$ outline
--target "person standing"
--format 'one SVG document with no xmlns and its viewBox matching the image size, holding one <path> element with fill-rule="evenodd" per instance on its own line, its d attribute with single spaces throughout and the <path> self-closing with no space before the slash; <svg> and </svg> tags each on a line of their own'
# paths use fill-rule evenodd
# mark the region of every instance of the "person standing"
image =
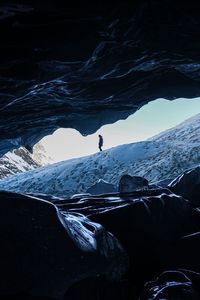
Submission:
<svg viewBox="0 0 200 300">
<path fill-rule="evenodd" d="M 103 138 L 100 134 L 99 136 L 99 150 L 102 151 L 103 142 Z"/>
</svg>

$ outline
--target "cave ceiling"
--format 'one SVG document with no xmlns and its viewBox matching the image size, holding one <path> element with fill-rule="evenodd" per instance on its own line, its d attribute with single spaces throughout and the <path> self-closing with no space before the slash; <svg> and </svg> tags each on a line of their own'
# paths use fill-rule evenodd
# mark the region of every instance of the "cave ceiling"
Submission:
<svg viewBox="0 0 200 300">
<path fill-rule="evenodd" d="M 85 135 L 93 133 L 104 124 L 111 123 L 126 117 L 148 102 L 161 97 L 171 100 L 179 97 L 192 98 L 200 96 L 200 27 L 199 8 L 197 3 L 192 1 L 172 1 L 168 0 L 160 1 L 151 0 L 147 1 L 115 1 L 115 3 L 107 1 L 41 1 L 0 1 L 0 34 L 1 38 L 0 47 L 0 151 L 1 155 L 8 151 L 21 145 L 33 145 L 44 136 L 51 133 L 60 127 L 70 127 L 78 130 Z"/>
</svg>

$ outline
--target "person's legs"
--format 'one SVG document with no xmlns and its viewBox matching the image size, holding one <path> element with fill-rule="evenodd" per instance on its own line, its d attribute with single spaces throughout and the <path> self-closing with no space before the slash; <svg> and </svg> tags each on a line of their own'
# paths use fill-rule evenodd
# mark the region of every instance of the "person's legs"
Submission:
<svg viewBox="0 0 200 300">
<path fill-rule="evenodd" d="M 102 151 L 101 147 L 103 146 L 99 145 L 99 150 Z"/>
</svg>

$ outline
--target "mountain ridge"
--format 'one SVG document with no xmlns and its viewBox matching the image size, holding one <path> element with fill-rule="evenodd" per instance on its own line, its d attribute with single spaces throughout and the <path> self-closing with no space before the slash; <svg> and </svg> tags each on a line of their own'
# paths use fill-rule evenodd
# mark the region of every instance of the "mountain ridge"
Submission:
<svg viewBox="0 0 200 300">
<path fill-rule="evenodd" d="M 33 153 L 32 155 L 25 147 L 21 147 L 17 149 L 15 149 L 7 153 L 2 157 L 0 159 L 0 179 L 8 178 L 10 176 L 36 169 L 42 166 L 47 165 L 52 162 L 52 159 L 48 156 L 46 151 L 42 144 L 38 143 L 34 146 Z"/>
</svg>

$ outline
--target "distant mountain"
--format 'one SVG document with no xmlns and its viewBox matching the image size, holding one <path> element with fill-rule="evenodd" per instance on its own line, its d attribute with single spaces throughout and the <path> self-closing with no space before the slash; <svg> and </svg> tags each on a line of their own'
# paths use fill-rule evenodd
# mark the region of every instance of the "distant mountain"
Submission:
<svg viewBox="0 0 200 300">
<path fill-rule="evenodd" d="M 6 178 L 12 175 L 32 170 L 39 167 L 52 163 L 52 159 L 48 156 L 46 151 L 42 144 L 38 143 L 34 146 L 33 153 L 32 155 L 26 148 L 22 147 L 21 147 L 10 152 L 9 152 L 2 157 L 0 159 L 0 179 Z"/>
<path fill-rule="evenodd" d="M 34 160 L 28 150 L 22 147 L 18 148 L 20 149 L 16 149 L 10 152 L 9 152 L 1 158 L 0 159 L 0 179 L 8 177 L 15 174 L 27 171 L 32 170 L 41 166 L 39 163 Z"/>
<path fill-rule="evenodd" d="M 34 145 L 33 149 L 33 153 L 32 158 L 41 166 L 46 166 L 53 163 L 53 159 L 49 156 L 45 148 L 41 142 L 38 142 L 38 143 Z"/>
<path fill-rule="evenodd" d="M 27 193 L 44 193 L 59 196 L 70 196 L 74 194 L 85 192 L 100 179 L 117 186 L 120 178 L 124 174 L 142 176 L 148 179 L 151 183 L 175 177 L 187 169 L 200 164 L 200 113 L 177 126 L 147 140 L 141 142 L 122 145 L 88 156 L 76 159 L 72 159 L 51 165 L 11 177 L 5 180 L 0 181 L 0 189 Z"/>
</svg>

